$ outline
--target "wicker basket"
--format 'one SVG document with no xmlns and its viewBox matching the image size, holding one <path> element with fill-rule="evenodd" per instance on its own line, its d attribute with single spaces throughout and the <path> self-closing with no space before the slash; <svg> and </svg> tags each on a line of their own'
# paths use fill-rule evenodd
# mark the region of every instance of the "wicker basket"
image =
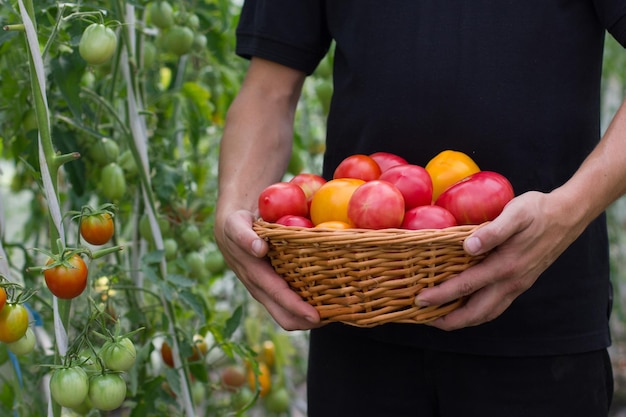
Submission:
<svg viewBox="0 0 626 417">
<path fill-rule="evenodd" d="M 361 327 L 370 327 L 386 323 L 427 323 L 452 311 L 462 305 L 462 299 L 440 306 L 417 307 L 414 302 L 416 296 L 423 288 L 433 286 L 453 277 L 481 260 L 484 256 L 474 257 L 467 255 L 462 248 L 464 239 L 479 226 L 459 226 L 438 230 L 425 230 L 415 231 L 396 229 L 373 230 L 357 229 L 335 230 L 283 226 L 258 220 L 253 226 L 257 234 L 268 242 L 270 247 L 269 257 L 274 268 L 301 297 L 317 309 L 323 322 L 341 322 Z"/>
</svg>

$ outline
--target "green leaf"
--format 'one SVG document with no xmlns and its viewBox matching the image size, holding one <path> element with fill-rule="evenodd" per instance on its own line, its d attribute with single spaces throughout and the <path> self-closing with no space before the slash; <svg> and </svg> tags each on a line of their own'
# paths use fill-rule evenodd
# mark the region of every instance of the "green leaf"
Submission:
<svg viewBox="0 0 626 417">
<path fill-rule="evenodd" d="M 200 296 L 191 292 L 184 290 L 179 292 L 180 299 L 192 309 L 197 315 L 199 320 L 202 322 L 206 321 L 205 308 L 204 299 Z"/>
<path fill-rule="evenodd" d="M 223 330 L 222 335 L 225 340 L 229 339 L 239 327 L 241 323 L 243 315 L 243 310 L 240 304 L 235 310 L 230 318 L 226 322 Z"/>
<path fill-rule="evenodd" d="M 51 60 L 50 65 L 54 82 L 61 92 L 75 118 L 80 119 L 81 113 L 80 87 L 81 79 L 86 67 L 86 63 L 79 55 L 76 48 L 72 54 L 60 54 L 58 58 Z"/>
</svg>

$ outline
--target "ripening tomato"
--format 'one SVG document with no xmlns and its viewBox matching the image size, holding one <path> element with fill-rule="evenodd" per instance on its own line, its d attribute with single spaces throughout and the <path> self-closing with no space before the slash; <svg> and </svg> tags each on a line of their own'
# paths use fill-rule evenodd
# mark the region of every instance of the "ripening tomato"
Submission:
<svg viewBox="0 0 626 417">
<path fill-rule="evenodd" d="M 318 191 L 314 194 L 311 202 L 310 217 L 313 223 L 317 225 L 324 222 L 333 221 L 339 221 L 350 224 L 352 224 L 348 216 L 348 205 L 351 197 L 355 190 L 361 185 L 365 183 L 363 180 L 351 178 L 344 178 L 340 179 L 333 179 L 322 185 Z"/>
<path fill-rule="evenodd" d="M 455 218 L 449 211 L 442 207 L 435 205 L 424 205 L 415 207 L 406 211 L 401 228 L 412 230 L 427 229 L 441 229 L 449 227 L 456 226 L 457 222 Z"/>
<path fill-rule="evenodd" d="M 402 194 L 397 187 L 389 182 L 380 180 L 372 180 L 363 184 L 356 189 L 350 199 L 348 206 L 348 217 L 353 225 L 358 228 L 373 229 L 398 228 L 401 226 L 404 217 L 405 207 L 405 203 Z"/>
<path fill-rule="evenodd" d="M 336 168 L 333 175 L 333 179 L 350 178 L 360 179 L 364 181 L 369 181 L 378 179 L 381 173 L 381 169 L 374 159 L 367 155 L 359 154 L 355 154 L 347 157 L 343 160 L 340 163 Z"/>
<path fill-rule="evenodd" d="M 466 177 L 481 170 L 473 159 L 463 152 L 451 150 L 444 150 L 429 161 L 425 168 L 431 177 L 433 184 L 433 202 L 450 186 Z"/>
<path fill-rule="evenodd" d="M 369 155 L 369 156 L 376 161 L 380 168 L 382 173 L 386 171 L 390 168 L 399 165 L 408 164 L 408 161 L 399 155 L 387 152 L 376 152 Z"/>
<path fill-rule="evenodd" d="M 6 290 L 2 287 L 0 287 L 0 312 L 5 305 L 7 300 L 7 295 Z"/>
<path fill-rule="evenodd" d="M 26 355 L 30 353 L 34 350 L 36 344 L 36 340 L 34 332 L 31 327 L 28 327 L 23 337 L 16 341 L 6 344 L 8 349 L 14 354 L 18 356 Z"/>
<path fill-rule="evenodd" d="M 72 254 L 66 259 L 56 261 L 50 258 L 47 263 L 47 268 L 43 270 L 45 281 L 52 294 L 61 299 L 71 299 L 80 295 L 86 287 L 87 283 L 88 270 L 86 265 L 81 256 L 77 254 Z"/>
<path fill-rule="evenodd" d="M 478 224 L 495 219 L 502 211 L 507 203 L 514 198 L 514 190 L 508 179 L 499 173 L 488 171 L 480 171 L 458 182 L 446 190 L 436 201 L 436 205 L 443 207 L 452 213 L 459 224 Z"/>
<path fill-rule="evenodd" d="M 426 205 L 430 205 L 432 201 L 433 187 L 431 178 L 427 171 L 421 166 L 410 164 L 403 164 L 401 165 L 393 166 L 382 173 L 379 179 L 390 182 L 397 187 L 404 197 L 406 210 L 419 206 Z"/>
<path fill-rule="evenodd" d="M 81 218 L 80 225 L 80 234 L 85 241 L 93 245 L 102 245 L 108 242 L 114 234 L 114 222 L 112 216 L 108 213 L 105 212 L 96 214 L 86 215 Z"/>
<path fill-rule="evenodd" d="M 269 185 L 261 192 L 258 199 L 258 207 L 259 213 L 262 219 L 268 222 L 274 222 L 283 216 L 290 214 L 306 217 L 309 210 L 306 195 L 302 188 L 297 184 L 286 182 L 280 182 Z"/>
<path fill-rule="evenodd" d="M 29 322 L 29 316 L 26 307 L 22 304 L 12 304 L 10 303 L 5 305 L 3 309 L 0 312 L 0 342 L 9 343 L 16 342 L 24 336 L 28 328 Z"/>
<path fill-rule="evenodd" d="M 271 372 L 267 364 L 263 362 L 259 362 L 258 364 L 259 372 L 257 376 L 252 368 L 253 367 L 248 367 L 247 378 L 249 387 L 253 391 L 257 391 L 257 380 L 258 378 L 259 394 L 260 397 L 264 397 L 270 392 L 272 384 L 271 381 Z"/>
<path fill-rule="evenodd" d="M 163 361 L 168 367 L 172 368 L 174 367 L 173 352 L 169 344 L 168 344 L 165 340 L 161 346 L 160 352 Z"/>
<path fill-rule="evenodd" d="M 222 370 L 220 374 L 221 383 L 226 389 L 230 391 L 234 391 L 239 388 L 243 386 L 246 382 L 246 375 L 242 367 L 237 365 L 229 365 Z"/>
</svg>

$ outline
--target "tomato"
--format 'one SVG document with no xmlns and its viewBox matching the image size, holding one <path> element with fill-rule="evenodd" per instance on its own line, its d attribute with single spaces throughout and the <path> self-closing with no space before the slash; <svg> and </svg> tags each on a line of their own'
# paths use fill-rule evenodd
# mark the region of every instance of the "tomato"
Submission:
<svg viewBox="0 0 626 417">
<path fill-rule="evenodd" d="M 24 336 L 15 342 L 7 343 L 7 348 L 14 354 L 18 356 L 25 355 L 33 351 L 35 347 L 36 343 L 36 339 L 33 330 L 29 327 L 28 327 Z"/>
<path fill-rule="evenodd" d="M 78 365 L 73 367 L 61 368 L 54 370 L 49 383 L 51 397 L 56 403 L 64 407 L 72 408 L 79 407 L 87 398 L 89 390 L 89 379 L 84 369 Z"/>
<path fill-rule="evenodd" d="M 301 173 L 294 176 L 289 182 L 299 185 L 303 190 L 307 199 L 309 206 L 313 196 L 318 189 L 324 184 L 327 183 L 325 179 L 319 175 L 310 173 Z"/>
<path fill-rule="evenodd" d="M 201 52 L 205 50 L 208 42 L 207 38 L 204 34 L 198 33 L 197 32 L 194 36 L 192 44 L 192 49 L 196 51 Z"/>
<path fill-rule="evenodd" d="M 252 368 L 253 367 L 248 367 L 247 377 L 248 385 L 252 391 L 257 391 L 257 378 L 258 380 L 259 388 L 258 388 L 260 397 L 264 397 L 270 392 L 272 384 L 271 383 L 271 373 L 268 365 L 263 362 L 258 363 L 259 372 L 257 376 Z"/>
<path fill-rule="evenodd" d="M 98 165 L 103 166 L 109 163 L 114 162 L 119 158 L 120 152 L 119 146 L 116 141 L 106 138 L 98 140 L 90 147 L 89 151 L 89 155 Z"/>
<path fill-rule="evenodd" d="M 202 246 L 202 238 L 200 230 L 195 224 L 188 224 L 183 228 L 181 235 L 182 242 L 189 248 L 196 249 Z"/>
<path fill-rule="evenodd" d="M 118 165 L 120 166 L 127 176 L 132 177 L 138 174 L 138 167 L 131 150 L 124 150 L 119 156 L 117 160 Z"/>
<path fill-rule="evenodd" d="M 117 163 L 113 162 L 108 164 L 102 169 L 100 177 L 100 186 L 102 194 L 105 198 L 115 201 L 120 199 L 125 195 L 127 188 L 126 182 L 123 169 Z"/>
<path fill-rule="evenodd" d="M 14 304 L 8 303 L 4 307 L 0 312 L 0 342 L 11 343 L 20 340 L 25 334 L 28 328 L 29 322 L 29 316 L 26 307 L 22 304 Z"/>
<path fill-rule="evenodd" d="M 165 29 L 168 28 L 174 24 L 174 18 L 173 9 L 170 3 L 166 1 L 158 0 L 149 4 L 148 11 L 152 24 L 161 29 Z"/>
<path fill-rule="evenodd" d="M 208 272 L 213 275 L 217 274 L 221 272 L 226 268 L 226 264 L 222 253 L 218 250 L 211 250 L 205 257 L 205 266 Z"/>
<path fill-rule="evenodd" d="M 177 241 L 173 238 L 165 238 L 163 242 L 165 255 L 166 260 L 170 261 L 175 259 L 178 255 L 178 245 Z"/>
<path fill-rule="evenodd" d="M 334 179 L 329 181 L 320 187 L 318 191 L 314 194 L 311 202 L 310 217 L 315 225 L 329 221 L 338 221 L 351 224 L 348 214 L 348 204 L 351 197 L 355 190 L 366 181 L 358 179 L 346 178 L 341 179 Z"/>
<path fill-rule="evenodd" d="M 441 229 L 457 225 L 457 222 L 455 218 L 449 211 L 442 207 L 435 205 L 424 205 L 415 207 L 406 211 L 401 228 L 412 230 L 425 229 Z"/>
<path fill-rule="evenodd" d="M 293 226 L 310 228 L 314 226 L 314 225 L 310 219 L 306 217 L 293 215 L 285 215 L 278 219 L 275 223 L 286 226 Z"/>
<path fill-rule="evenodd" d="M 392 153 L 386 152 L 376 152 L 369 155 L 369 156 L 376 161 L 380 168 L 382 173 L 383 173 L 393 166 L 408 164 L 407 160 L 400 156 Z"/>
<path fill-rule="evenodd" d="M 79 43 L 79 52 L 82 58 L 88 63 L 92 65 L 99 65 L 109 61 L 115 52 L 117 45 L 117 37 L 114 31 L 102 24 L 93 23 L 84 30 Z"/>
<path fill-rule="evenodd" d="M 128 371 L 134 365 L 137 354 L 134 344 L 128 337 L 123 337 L 113 341 L 107 341 L 102 348 L 100 353 L 105 366 L 112 371 Z"/>
<path fill-rule="evenodd" d="M 108 213 L 105 212 L 96 214 L 86 215 L 81 218 L 80 225 L 80 234 L 85 241 L 93 245 L 102 245 L 108 242 L 114 234 L 114 222 L 112 216 Z"/>
<path fill-rule="evenodd" d="M 7 300 L 7 295 L 6 290 L 2 287 L 0 287 L 0 312 L 5 305 Z"/>
<path fill-rule="evenodd" d="M 173 352 L 170 346 L 165 340 L 161 346 L 160 352 L 163 361 L 168 367 L 172 368 L 174 367 Z"/>
<path fill-rule="evenodd" d="M 243 386 L 246 382 L 246 374 L 241 366 L 233 365 L 229 365 L 222 369 L 220 376 L 221 382 L 224 387 L 228 390 L 233 391 Z"/>
<path fill-rule="evenodd" d="M 283 216 L 290 214 L 306 217 L 309 210 L 306 195 L 302 188 L 296 184 L 287 182 L 280 182 L 269 185 L 261 192 L 258 199 L 258 207 L 259 213 L 262 219 L 268 222 L 274 222 Z"/>
<path fill-rule="evenodd" d="M 204 257 L 199 251 L 188 252 L 185 256 L 185 262 L 189 270 L 190 276 L 199 280 L 203 279 L 208 278 L 208 272 L 205 265 Z"/>
<path fill-rule="evenodd" d="M 349 201 L 348 208 L 348 217 L 351 224 L 358 228 L 374 229 L 397 228 L 401 226 L 404 217 L 405 207 L 405 203 L 402 194 L 396 186 L 386 181 L 378 180 L 371 180 L 358 187 L 354 192 Z"/>
<path fill-rule="evenodd" d="M 409 209 L 417 206 L 426 205 L 430 205 L 432 201 L 433 187 L 431 178 L 427 171 L 421 166 L 410 164 L 401 164 L 389 168 L 381 174 L 379 179 L 390 182 L 397 187 L 404 197 L 405 203 L 405 209 Z"/>
<path fill-rule="evenodd" d="M 51 259 L 48 260 L 46 269 L 44 269 L 44 276 L 46 284 L 52 294 L 61 299 L 71 299 L 80 295 L 86 287 L 87 283 L 88 270 L 86 265 L 81 256 L 77 254 L 72 254 L 66 259 L 55 261 Z"/>
<path fill-rule="evenodd" d="M 350 224 L 345 222 L 339 221 L 325 221 L 315 225 L 315 228 L 324 229 L 349 229 L 354 227 Z"/>
<path fill-rule="evenodd" d="M 116 373 L 108 373 L 104 374 L 98 374 L 90 378 L 89 383 L 89 398 L 94 408 L 104 411 L 110 411 L 119 408 L 125 400 L 127 388 L 126 383 L 121 375 Z"/>
<path fill-rule="evenodd" d="M 268 365 L 270 368 L 274 366 L 276 359 L 275 346 L 273 340 L 265 340 L 262 345 L 258 354 L 260 361 Z"/>
<path fill-rule="evenodd" d="M 433 201 L 435 201 L 443 191 L 455 183 L 481 170 L 478 166 L 469 156 L 462 152 L 450 150 L 444 150 L 429 161 L 425 167 L 426 171 L 430 174 L 433 184 Z"/>
<path fill-rule="evenodd" d="M 335 170 L 333 175 L 333 179 L 346 178 L 354 178 L 369 181 L 377 179 L 381 173 L 381 169 L 374 159 L 367 155 L 359 154 L 351 155 L 342 160 Z"/>
<path fill-rule="evenodd" d="M 186 359 L 192 362 L 197 361 L 204 357 L 208 350 L 208 346 L 205 338 L 200 335 L 196 334 L 193 338 L 192 354 Z"/>
<path fill-rule="evenodd" d="M 194 33 L 190 28 L 183 26 L 172 26 L 164 33 L 163 44 L 166 51 L 178 56 L 184 55 L 191 51 L 194 39 Z"/>
<path fill-rule="evenodd" d="M 436 205 L 444 207 L 451 212 L 459 224 L 478 224 L 495 219 L 502 211 L 507 203 L 514 198 L 514 190 L 508 179 L 499 173 L 488 171 L 480 171 L 460 181 L 449 188 L 437 199 Z"/>
<path fill-rule="evenodd" d="M 268 411 L 279 414 L 287 412 L 289 409 L 290 401 L 291 399 L 289 393 L 283 386 L 273 388 L 265 398 L 264 402 L 266 407 Z"/>
</svg>

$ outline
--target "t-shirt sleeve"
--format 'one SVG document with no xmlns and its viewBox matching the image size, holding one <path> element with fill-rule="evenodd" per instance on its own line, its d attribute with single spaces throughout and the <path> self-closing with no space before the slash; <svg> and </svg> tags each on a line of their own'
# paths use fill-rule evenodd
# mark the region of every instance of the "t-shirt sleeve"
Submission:
<svg viewBox="0 0 626 417">
<path fill-rule="evenodd" d="M 595 0 L 595 4 L 598 15 L 601 21 L 607 30 L 622 46 L 626 47 L 626 1 L 622 0 Z"/>
<path fill-rule="evenodd" d="M 236 34 L 236 54 L 248 59 L 256 56 L 311 74 L 327 52 L 330 44 L 331 38 L 326 25 L 324 2 L 320 0 L 246 0 L 243 6 Z"/>
</svg>

